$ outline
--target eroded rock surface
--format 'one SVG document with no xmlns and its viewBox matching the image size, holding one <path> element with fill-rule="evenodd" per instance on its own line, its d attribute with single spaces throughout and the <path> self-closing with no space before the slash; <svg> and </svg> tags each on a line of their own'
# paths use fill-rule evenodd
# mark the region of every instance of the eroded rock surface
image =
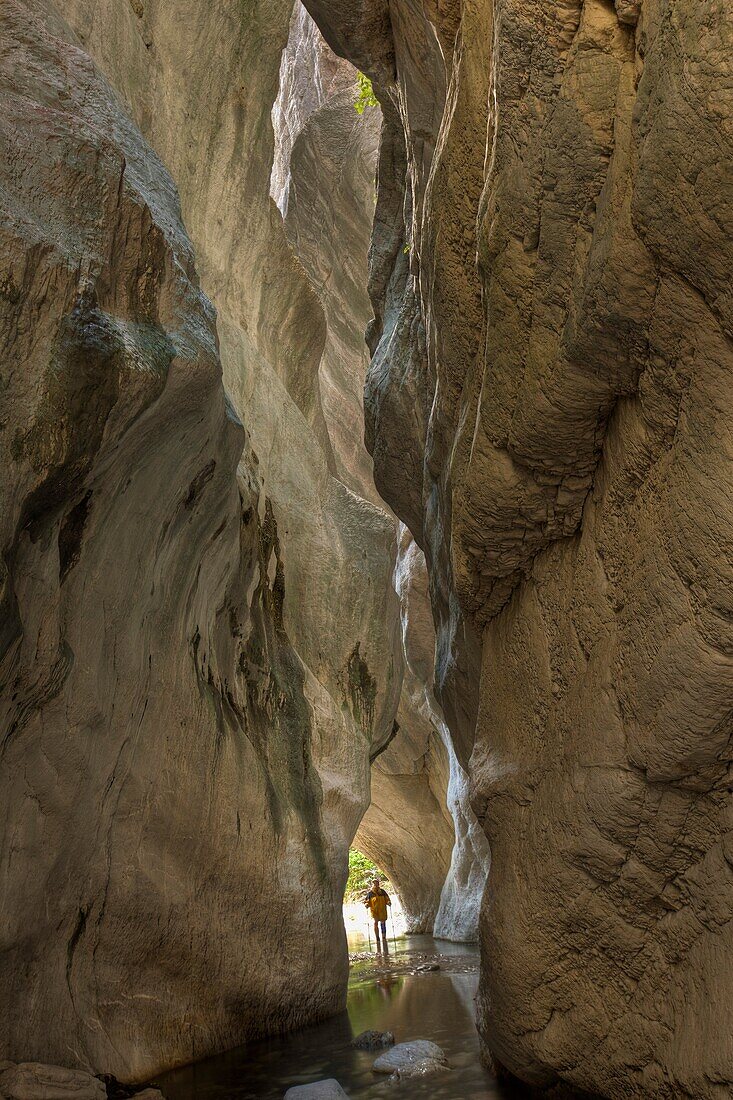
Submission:
<svg viewBox="0 0 733 1100">
<path fill-rule="evenodd" d="M 492 849 L 492 869 L 483 916 L 482 1030 L 494 1058 L 540 1089 L 560 1083 L 599 1095 L 720 1100 L 733 1088 L 730 955 L 733 918 L 730 774 L 731 759 L 733 474 L 728 437 L 732 371 L 730 295 L 733 139 L 730 92 L 731 27 L 721 0 L 568 1 L 482 0 L 454 3 L 306 0 L 328 41 L 373 77 L 384 113 L 371 273 L 373 358 L 367 385 L 367 427 L 377 486 L 426 551 L 437 636 L 436 690 Z"/>
<path fill-rule="evenodd" d="M 377 145 L 382 121 L 379 109 L 368 109 L 360 116 L 354 109 L 356 70 L 333 56 L 302 5 L 295 6 L 280 71 L 280 89 L 273 113 L 276 151 L 272 188 L 285 212 L 285 232 L 323 305 L 327 333 L 317 381 L 338 475 L 356 492 L 385 509 L 374 485 L 372 463 L 363 441 L 363 389 L 370 358 L 362 336 L 372 314 L 366 290 L 368 245 L 374 212 Z M 424 558 L 402 527 L 394 584 L 400 598 L 405 675 L 394 730 L 387 749 L 377 757 L 372 768 L 370 805 L 354 842 L 390 872 L 399 892 L 410 931 L 431 931 L 444 893 L 440 930 L 447 939 L 471 940 L 478 935 L 478 909 L 487 871 L 487 843 L 468 804 L 467 790 L 431 690 L 435 646 Z"/>
<path fill-rule="evenodd" d="M 0 1094 L 10 1100 L 106 1100 L 106 1090 L 102 1081 L 88 1073 L 58 1066 L 35 1063 L 20 1063 L 0 1072 Z"/>
<path fill-rule="evenodd" d="M 400 598 L 405 672 L 397 717 L 398 733 L 372 765 L 372 801 L 360 824 L 354 843 L 390 872 L 405 910 L 408 930 L 415 932 L 434 932 L 438 937 L 461 941 L 477 940 L 479 909 L 489 867 L 489 852 L 487 840 L 470 806 L 467 779 L 455 755 L 450 736 L 432 692 L 435 634 L 431 615 L 425 559 L 408 530 L 402 525 L 394 584 Z"/>
<path fill-rule="evenodd" d="M 390 737 L 402 682 L 399 607 L 393 586 L 394 523 L 336 476 L 316 379 L 326 331 L 322 307 L 285 237 L 280 215 L 267 194 L 273 142 L 269 117 L 290 11 L 286 4 L 238 24 L 232 11 L 108 3 L 10 3 L 2 7 L 2 136 L 9 155 L 2 160 L 3 460 L 8 472 L 2 516 L 2 920 L 0 1043 L 9 1056 L 75 1064 L 134 1080 L 269 1030 L 296 1025 L 340 1008 L 347 965 L 341 908 L 348 844 L 369 799 L 369 759 Z M 173 181 L 148 141 L 175 171 L 209 301 L 201 292 Z M 217 42 L 216 92 L 209 42 Z M 233 405 L 251 428 L 247 439 Z"/>
<path fill-rule="evenodd" d="M 347 848 L 370 797 L 370 763 L 389 742 L 406 707 L 400 602 L 393 585 L 397 522 L 379 503 L 361 433 L 367 299 L 363 291 L 379 112 L 360 119 L 353 110 L 353 70 L 330 54 L 305 16 L 283 0 L 238 9 L 136 0 L 8 0 L 1 12 L 2 164 L 0 266 L 3 354 L 1 448 L 8 475 L 2 513 L 0 676 L 2 680 L 0 1045 L 10 1056 L 76 1065 L 134 1081 L 269 1030 L 291 1028 L 342 1006 L 347 962 L 341 912 Z M 293 79 L 280 100 L 284 120 L 273 179 L 287 222 L 267 193 L 275 145 L 270 116 L 295 26 L 294 57 L 309 57 L 310 95 Z M 441 810 L 434 828 L 448 869 L 453 821 Z M 445 794 L 449 771 L 441 763 L 430 781 Z M 443 880 L 436 875 L 427 912 L 434 913 Z"/>
<path fill-rule="evenodd" d="M 399 1079 L 424 1076 L 449 1068 L 444 1051 L 436 1044 L 428 1040 L 414 1040 L 399 1044 L 377 1058 L 373 1065 L 374 1072 L 381 1074 L 393 1074 Z"/>
</svg>

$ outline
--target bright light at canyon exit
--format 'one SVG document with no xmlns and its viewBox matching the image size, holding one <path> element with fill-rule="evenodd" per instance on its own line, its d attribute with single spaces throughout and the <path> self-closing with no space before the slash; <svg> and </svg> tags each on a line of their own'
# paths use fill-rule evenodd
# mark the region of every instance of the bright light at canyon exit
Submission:
<svg viewBox="0 0 733 1100">
<path fill-rule="evenodd" d="M 256 0 L 244 4 L 141 0 L 4 0 L 0 7 L 0 430 L 3 475 L 0 562 L 0 1100 L 688 1100 L 733 1098 L 733 304 L 733 24 L 722 0 Z"/>
</svg>

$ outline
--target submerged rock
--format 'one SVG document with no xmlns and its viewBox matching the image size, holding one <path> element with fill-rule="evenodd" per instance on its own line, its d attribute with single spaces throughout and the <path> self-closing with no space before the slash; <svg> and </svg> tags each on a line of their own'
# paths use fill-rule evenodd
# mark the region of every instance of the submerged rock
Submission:
<svg viewBox="0 0 733 1100">
<path fill-rule="evenodd" d="M 351 1044 L 354 1048 L 366 1050 L 374 1050 L 387 1047 L 394 1045 L 395 1041 L 394 1034 L 390 1031 L 381 1032 L 377 1030 L 366 1030 L 353 1039 Z"/>
<path fill-rule="evenodd" d="M 106 1100 L 106 1091 L 103 1082 L 87 1072 L 35 1062 L 24 1062 L 0 1072 L 0 1095 L 10 1100 Z"/>
<path fill-rule="evenodd" d="M 295 1086 L 287 1090 L 284 1100 L 339 1100 L 347 1095 L 335 1079 L 327 1079 L 309 1084 Z"/>
<path fill-rule="evenodd" d="M 376 1059 L 373 1065 L 373 1070 L 378 1073 L 395 1075 L 400 1078 L 424 1075 L 449 1068 L 445 1052 L 436 1044 L 427 1040 L 416 1040 L 399 1044 Z"/>
</svg>

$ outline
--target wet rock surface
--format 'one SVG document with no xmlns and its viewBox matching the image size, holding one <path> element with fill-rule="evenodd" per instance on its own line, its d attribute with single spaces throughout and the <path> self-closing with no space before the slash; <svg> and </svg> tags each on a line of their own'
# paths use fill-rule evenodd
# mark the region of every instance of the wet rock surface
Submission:
<svg viewBox="0 0 733 1100">
<path fill-rule="evenodd" d="M 339 1100 L 347 1095 L 336 1080 L 328 1079 L 310 1084 L 296 1086 L 286 1091 L 284 1100 Z"/>
<path fill-rule="evenodd" d="M 367 1030 L 358 1035 L 352 1042 L 352 1046 L 358 1049 L 365 1050 L 375 1050 L 388 1047 L 394 1045 L 395 1039 L 392 1032 L 384 1032 L 373 1030 Z"/>
<path fill-rule="evenodd" d="M 423 1076 L 449 1068 L 444 1052 L 439 1046 L 427 1040 L 414 1040 L 409 1042 L 399 1044 L 376 1059 L 373 1065 L 374 1072 L 382 1074 L 393 1074 L 399 1079 Z"/>
</svg>

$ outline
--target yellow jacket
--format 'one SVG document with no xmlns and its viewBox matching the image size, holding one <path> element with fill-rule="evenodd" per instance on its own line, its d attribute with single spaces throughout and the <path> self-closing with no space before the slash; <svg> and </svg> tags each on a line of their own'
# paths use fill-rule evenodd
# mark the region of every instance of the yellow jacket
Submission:
<svg viewBox="0 0 733 1100">
<path fill-rule="evenodd" d="M 381 887 L 378 892 L 370 890 L 365 901 L 365 905 L 369 908 L 373 921 L 385 922 L 387 918 L 387 906 L 391 904 L 389 896 Z"/>
</svg>

